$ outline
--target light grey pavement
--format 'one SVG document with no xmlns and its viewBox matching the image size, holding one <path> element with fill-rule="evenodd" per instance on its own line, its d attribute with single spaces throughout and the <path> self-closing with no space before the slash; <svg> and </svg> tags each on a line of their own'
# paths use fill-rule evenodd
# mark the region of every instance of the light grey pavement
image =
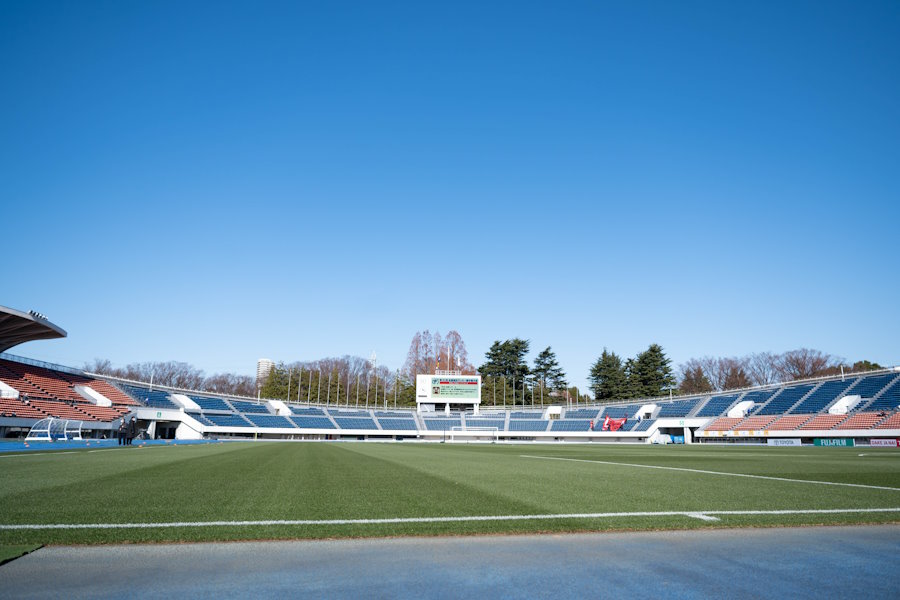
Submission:
<svg viewBox="0 0 900 600">
<path fill-rule="evenodd" d="M 170 545 L 139 545 L 45 548 L 0 567 L 0 598 L 199 597 L 427 598 L 567 598 L 653 596 L 672 598 L 900 598 L 900 525 L 892 526 L 717 530 L 607 534 L 379 539 L 302 542 L 266 542 Z"/>
</svg>

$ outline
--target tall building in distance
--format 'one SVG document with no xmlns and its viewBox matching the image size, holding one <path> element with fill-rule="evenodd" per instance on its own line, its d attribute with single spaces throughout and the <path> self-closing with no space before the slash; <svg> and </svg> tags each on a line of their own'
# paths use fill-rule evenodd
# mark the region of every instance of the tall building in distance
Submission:
<svg viewBox="0 0 900 600">
<path fill-rule="evenodd" d="M 274 362 L 270 359 L 264 358 L 259 358 L 257 364 L 257 375 L 256 379 L 257 389 L 260 389 L 264 380 L 270 373 L 274 366 Z"/>
</svg>

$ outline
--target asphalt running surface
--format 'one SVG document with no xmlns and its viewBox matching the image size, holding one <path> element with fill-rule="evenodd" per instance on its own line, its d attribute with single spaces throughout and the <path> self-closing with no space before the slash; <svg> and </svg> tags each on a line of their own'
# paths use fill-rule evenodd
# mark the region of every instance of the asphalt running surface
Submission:
<svg viewBox="0 0 900 600">
<path fill-rule="evenodd" d="M 900 594 L 900 525 L 870 526 L 708 530 L 626 533 L 377 539 L 316 541 L 53 547 L 44 548 L 0 567 L 0 598 L 208 597 L 427 598 L 563 598 L 655 596 L 670 598 L 820 598 L 860 597 L 897 598 Z"/>
</svg>

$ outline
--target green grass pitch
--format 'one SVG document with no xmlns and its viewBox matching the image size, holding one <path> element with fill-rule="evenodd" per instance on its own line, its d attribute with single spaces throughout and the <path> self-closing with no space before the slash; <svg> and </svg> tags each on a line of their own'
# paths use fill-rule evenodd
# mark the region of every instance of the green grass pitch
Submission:
<svg viewBox="0 0 900 600">
<path fill-rule="evenodd" d="M 234 443 L 0 456 L 0 525 L 43 524 L 122 524 L 193 523 L 189 526 L 93 529 L 0 529 L 0 545 L 145 542 L 553 532 L 900 522 L 900 512 L 813 513 L 714 515 L 715 520 L 696 516 L 651 514 L 619 516 L 371 523 L 234 524 L 238 521 L 297 520 L 307 521 L 488 516 L 516 516 L 725 511 L 778 511 L 900 508 L 900 451 L 864 448 L 774 448 L 745 446 L 505 445 L 334 443 Z M 817 484 L 812 481 L 875 487 Z M 748 478 L 738 473 L 779 479 Z M 640 464 L 667 468 L 641 468 Z"/>
</svg>

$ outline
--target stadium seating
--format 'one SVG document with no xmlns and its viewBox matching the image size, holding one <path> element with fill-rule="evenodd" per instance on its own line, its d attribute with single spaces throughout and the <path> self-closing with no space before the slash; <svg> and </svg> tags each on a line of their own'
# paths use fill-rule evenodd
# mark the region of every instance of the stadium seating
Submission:
<svg viewBox="0 0 900 600">
<path fill-rule="evenodd" d="M 461 426 L 461 421 L 458 419 L 438 419 L 430 418 L 432 419 L 425 418 L 424 422 L 427 430 L 448 431 L 452 428 Z"/>
<path fill-rule="evenodd" d="M 20 399 L 8 398 L 0 398 L 0 415 L 12 418 L 33 418 L 40 419 L 45 418 L 49 415 L 38 408 Z"/>
<path fill-rule="evenodd" d="M 88 414 L 81 411 L 71 404 L 55 400 L 34 399 L 30 400 L 30 404 L 48 415 L 64 419 L 77 420 L 94 420 Z"/>
<path fill-rule="evenodd" d="M 567 419 L 596 419 L 599 412 L 599 408 L 594 408 L 590 409 L 582 409 L 566 410 L 564 416 Z"/>
<path fill-rule="evenodd" d="M 844 381 L 837 380 L 827 381 L 823 383 L 789 412 L 804 414 L 815 413 L 825 409 L 834 401 L 840 397 L 844 391 L 856 382 L 856 378 L 852 378 Z"/>
<path fill-rule="evenodd" d="M 189 412 L 188 415 L 196 420 L 202 424 L 207 426 L 211 426 L 215 425 L 214 423 L 200 413 Z"/>
<path fill-rule="evenodd" d="M 815 416 L 798 428 L 801 430 L 829 430 L 842 421 L 846 419 L 846 415 L 841 415 L 821 414 Z"/>
<path fill-rule="evenodd" d="M 322 429 L 334 429 L 335 425 L 327 417 L 319 416 L 304 416 L 300 415 L 290 417 L 290 420 L 294 422 L 299 428 Z"/>
<path fill-rule="evenodd" d="M 768 425 L 772 423 L 777 417 L 769 415 L 755 415 L 746 418 L 740 423 L 734 427 L 734 430 L 745 430 L 749 431 L 756 430 L 762 430 L 767 429 Z"/>
<path fill-rule="evenodd" d="M 254 425 L 259 427 L 272 428 L 293 428 L 297 426 L 287 418 L 282 416 L 267 414 L 250 413 L 243 416 Z"/>
<path fill-rule="evenodd" d="M 329 409 L 328 412 L 332 417 L 360 417 L 369 418 L 372 416 L 370 411 L 362 410 L 345 410 Z"/>
<path fill-rule="evenodd" d="M 473 419 L 467 418 L 465 424 L 466 428 L 473 427 L 489 427 L 496 428 L 499 430 L 503 430 L 505 426 L 505 420 L 495 419 Z"/>
<path fill-rule="evenodd" d="M 654 419 L 644 419 L 639 422 L 633 427 L 633 431 L 648 431 L 652 427 L 656 420 Z"/>
<path fill-rule="evenodd" d="M 768 430 L 783 431 L 795 430 L 812 417 L 810 414 L 793 414 L 782 416 L 768 426 Z"/>
<path fill-rule="evenodd" d="M 868 429 L 874 426 L 879 422 L 884 419 L 884 416 L 874 412 L 861 412 L 852 415 L 835 427 L 836 430 L 861 429 Z"/>
<path fill-rule="evenodd" d="M 550 421 L 533 419 L 511 419 L 509 422 L 508 431 L 533 431 L 535 432 L 546 431 Z"/>
<path fill-rule="evenodd" d="M 758 409 L 754 414 L 761 415 L 776 415 L 783 414 L 787 411 L 802 398 L 813 389 L 814 385 L 810 384 L 804 384 L 784 387 L 778 394 L 773 396 L 766 404 Z"/>
<path fill-rule="evenodd" d="M 766 390 L 755 390 L 747 392 L 740 398 L 740 402 L 749 401 L 755 403 L 751 410 L 759 410 L 761 406 L 770 400 L 773 395 L 779 391 L 779 389 L 768 389 Z"/>
<path fill-rule="evenodd" d="M 900 378 L 883 391 L 880 396 L 876 398 L 865 407 L 866 411 L 883 410 L 895 410 L 900 404 Z"/>
<path fill-rule="evenodd" d="M 543 415 L 543 411 L 510 411 L 510 419 L 540 419 Z"/>
<path fill-rule="evenodd" d="M 900 429 L 900 411 L 891 415 L 886 418 L 876 426 L 876 429 Z"/>
<path fill-rule="evenodd" d="M 633 405 L 621 406 L 608 406 L 603 413 L 604 417 L 608 416 L 611 418 L 619 418 L 626 417 L 629 419 L 633 418 L 642 405 L 632 404 Z"/>
<path fill-rule="evenodd" d="M 705 428 L 708 431 L 730 431 L 739 423 L 744 419 L 742 418 L 721 417 L 718 418 Z"/>
<path fill-rule="evenodd" d="M 383 430 L 417 430 L 417 426 L 413 418 L 378 417 L 378 421 Z"/>
<path fill-rule="evenodd" d="M 700 401 L 700 399 L 692 399 L 688 400 L 682 400 L 665 403 L 659 405 L 660 409 L 657 415 L 657 418 L 671 418 L 686 417 L 697 405 Z"/>
<path fill-rule="evenodd" d="M 269 414 L 269 410 L 266 404 L 242 401 L 234 400 L 230 400 L 231 403 L 235 410 L 242 413 Z"/>
<path fill-rule="evenodd" d="M 122 415 L 127 413 L 128 409 L 120 407 L 102 407 L 86 403 L 80 403 L 75 405 L 78 410 L 88 415 L 89 420 L 105 422 L 109 422 L 121 418 Z"/>
<path fill-rule="evenodd" d="M 590 420 L 586 419 L 560 419 L 551 421 L 552 425 L 550 431 L 557 432 L 565 432 L 590 431 Z"/>
<path fill-rule="evenodd" d="M 232 408 L 223 400 L 219 398 L 206 397 L 204 396 L 191 395 L 190 398 L 192 400 L 205 411 L 208 410 L 215 410 L 232 412 Z"/>
<path fill-rule="evenodd" d="M 232 414 L 208 414 L 204 417 L 214 426 L 236 427 L 250 427 L 251 423 L 249 422 L 240 415 Z"/>
<path fill-rule="evenodd" d="M 375 417 L 403 418 L 408 419 L 413 418 L 414 414 L 412 411 L 375 411 Z"/>
<path fill-rule="evenodd" d="M 117 383 L 122 390 L 144 405 L 155 408 L 174 409 L 178 408 L 169 398 L 169 392 L 164 391 L 157 389 L 151 390 L 148 388 L 122 383 Z"/>
<path fill-rule="evenodd" d="M 313 416 L 325 416 L 324 410 L 318 408 L 308 407 L 291 407 L 291 411 L 294 415 Z"/>
<path fill-rule="evenodd" d="M 360 417 L 341 417 L 333 416 L 334 421 L 335 421 L 340 429 L 377 429 L 375 422 L 371 417 L 364 418 Z"/>
<path fill-rule="evenodd" d="M 864 400 L 873 398 L 897 376 L 893 373 L 887 373 L 873 376 L 861 377 L 858 383 L 848 390 L 848 394 L 861 396 Z"/>
<path fill-rule="evenodd" d="M 105 381 L 96 379 L 88 382 L 87 385 L 111 401 L 115 405 L 121 405 L 136 406 L 140 404 L 116 387 Z"/>
<path fill-rule="evenodd" d="M 697 417 L 713 417 L 723 415 L 728 408 L 737 400 L 739 394 L 731 394 L 729 395 L 717 396 L 711 397 L 703 407 L 696 414 Z"/>
</svg>

